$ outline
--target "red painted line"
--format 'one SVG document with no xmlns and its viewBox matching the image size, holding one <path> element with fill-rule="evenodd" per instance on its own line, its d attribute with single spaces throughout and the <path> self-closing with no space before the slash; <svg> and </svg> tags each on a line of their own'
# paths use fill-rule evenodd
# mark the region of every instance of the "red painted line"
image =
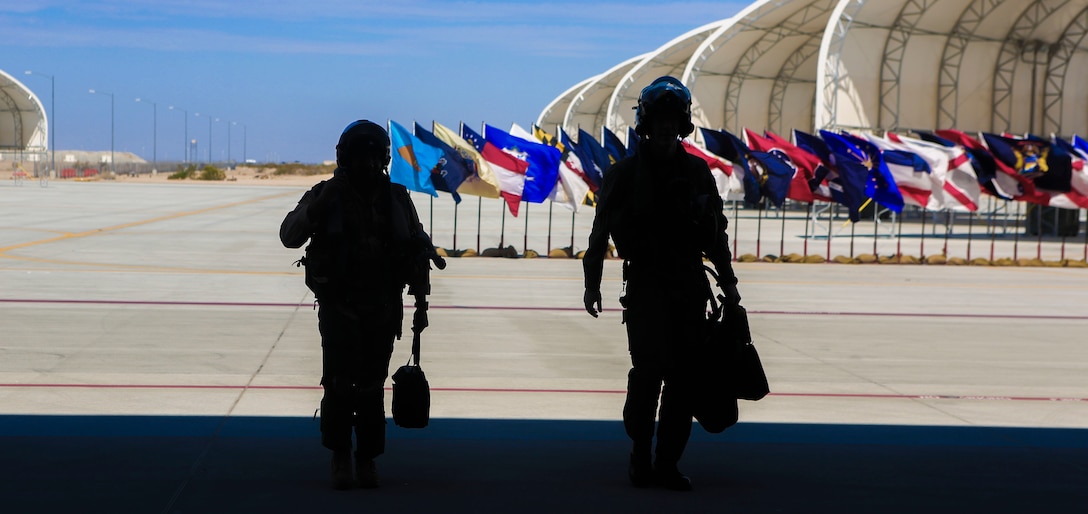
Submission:
<svg viewBox="0 0 1088 514">
<path fill-rule="evenodd" d="M 999 396 L 991 395 L 923 395 L 901 394 L 841 393 L 772 393 L 768 396 L 782 397 L 838 398 L 851 399 L 897 399 L 922 400 L 1014 401 L 1088 402 L 1088 398 L 1060 397 Z M 106 389 L 196 389 L 243 390 L 247 389 L 260 390 L 320 390 L 321 386 L 271 386 L 215 385 L 159 384 L 66 384 L 28 383 L 26 384 L 0 384 L 0 388 L 39 388 L 43 389 L 56 388 Z M 626 390 L 590 389 L 545 389 L 523 388 L 481 388 L 435 387 L 430 390 L 436 392 L 510 393 L 535 394 L 626 394 Z"/>
<path fill-rule="evenodd" d="M 1034 320 L 1088 320 L 1088 315 L 1048 315 L 969 313 L 932 313 L 821 311 L 803 311 L 757 310 L 747 310 L 752 314 L 775 316 L 837 316 L 882 317 L 939 318 L 1015 319 Z M 233 302 L 177 301 L 109 300 L 37 299 L 0 298 L 0 303 L 57 304 L 112 305 L 178 306 L 243 307 L 241 308 L 264 307 L 296 308 L 301 307 L 312 308 L 314 303 Z M 458 305 L 441 305 L 431 304 L 430 309 L 469 310 L 525 311 L 583 311 L 584 307 L 497 306 L 491 305 L 476 306 Z M 610 312 L 617 312 L 622 309 L 604 309 Z M 409 304 L 404 308 L 414 308 Z"/>
</svg>

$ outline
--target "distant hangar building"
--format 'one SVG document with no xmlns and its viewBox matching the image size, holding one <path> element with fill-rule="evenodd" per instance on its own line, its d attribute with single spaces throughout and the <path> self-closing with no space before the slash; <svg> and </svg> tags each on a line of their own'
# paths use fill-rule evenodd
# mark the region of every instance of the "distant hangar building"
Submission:
<svg viewBox="0 0 1088 514">
<path fill-rule="evenodd" d="M 790 130 L 843 129 L 881 132 L 945 128 L 975 131 L 1070 135 L 1088 134 L 1088 0 L 758 0 L 733 17 L 697 28 L 646 54 L 628 60 L 599 75 L 582 80 L 551 102 L 541 113 L 536 123 L 551 132 L 557 125 L 572 135 L 580 128 L 598 135 L 603 125 L 622 137 L 634 122 L 633 107 L 642 88 L 659 75 L 678 76 L 692 91 L 694 124 L 739 133 L 744 127 L 788 135 Z"/>
<path fill-rule="evenodd" d="M 0 69 L 0 158 L 8 159 L 15 158 L 22 160 L 39 160 L 48 148 L 48 123 L 43 105 L 34 93 L 8 73 Z"/>
</svg>

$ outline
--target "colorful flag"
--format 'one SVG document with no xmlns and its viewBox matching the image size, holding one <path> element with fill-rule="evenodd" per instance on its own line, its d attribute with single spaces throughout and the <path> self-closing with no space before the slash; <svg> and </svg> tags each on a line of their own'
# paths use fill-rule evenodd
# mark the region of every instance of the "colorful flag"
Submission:
<svg viewBox="0 0 1088 514">
<path fill-rule="evenodd" d="M 390 180 L 395 183 L 403 185 L 410 190 L 426 193 L 438 197 L 437 193 L 431 179 L 431 170 L 436 166 L 443 155 L 441 150 L 423 143 L 405 128 L 390 119 L 390 133 L 392 146 L 391 159 L 389 170 Z"/>
<path fill-rule="evenodd" d="M 602 172 L 601 177 L 603 181 L 603 174 L 610 168 L 612 163 L 607 152 L 604 147 L 588 132 L 579 128 L 578 133 L 578 146 L 582 148 L 584 153 L 595 162 L 597 166 Z"/>
<path fill-rule="evenodd" d="M 934 173 L 931 165 L 912 149 L 901 143 L 895 143 L 888 139 L 883 138 L 870 133 L 864 134 L 867 140 L 879 149 L 886 165 L 902 195 L 905 203 L 928 209 L 942 209 L 941 179 L 944 174 Z"/>
<path fill-rule="evenodd" d="M 610 165 L 622 160 L 626 155 L 626 150 L 625 146 L 616 134 L 605 126 L 602 126 L 602 144 L 608 155 L 610 160 Z"/>
<path fill-rule="evenodd" d="M 734 178 L 733 167 L 732 163 L 712 154 L 708 150 L 701 148 L 691 141 L 685 139 L 680 142 L 687 153 L 694 155 L 706 162 L 715 181 L 719 196 L 724 200 L 743 199 L 743 187 L 738 178 Z"/>
<path fill-rule="evenodd" d="M 756 151 L 767 152 L 777 156 L 780 160 L 795 171 L 792 175 L 787 194 L 787 198 L 811 204 L 815 199 L 809 185 L 810 173 L 800 166 L 794 163 L 786 149 L 772 139 L 760 135 L 748 129 L 745 129 L 749 147 Z"/>
<path fill-rule="evenodd" d="M 934 196 L 941 207 L 963 212 L 973 212 L 978 210 L 980 198 L 981 188 L 969 155 L 964 148 L 960 147 L 949 141 L 942 139 L 946 144 L 921 140 L 889 133 L 886 138 L 893 144 L 903 145 L 919 154 L 930 166 L 932 175 L 935 179 L 934 188 Z"/>
<path fill-rule="evenodd" d="M 637 146 L 639 140 L 639 136 L 633 127 L 629 126 L 627 133 L 626 156 L 632 156 L 635 154 Z"/>
<path fill-rule="evenodd" d="M 443 155 L 439 160 L 437 165 L 433 168 L 431 178 L 436 190 L 450 193 L 456 203 L 460 203 L 461 199 L 457 189 L 465 179 L 469 172 L 467 168 L 468 164 L 462 156 L 453 148 L 417 123 L 414 124 L 415 136 L 425 144 L 440 149 Z"/>
<path fill-rule="evenodd" d="M 777 155 L 769 152 L 752 151 L 751 155 L 753 167 L 759 168 L 758 175 L 760 182 L 760 187 L 762 195 L 770 200 L 776 207 L 781 208 L 787 196 L 797 170 L 791 166 Z"/>
<path fill-rule="evenodd" d="M 455 131 L 436 122 L 433 122 L 433 132 L 435 136 L 455 149 L 463 158 L 469 172 L 464 180 L 457 189 L 458 194 L 464 194 L 490 198 L 500 198 L 500 190 L 497 179 L 489 164 L 483 159 L 478 150 Z"/>
<path fill-rule="evenodd" d="M 1026 142 L 1025 148 L 1019 148 L 1019 144 L 1009 144 L 1018 140 L 992 134 L 981 133 L 981 138 L 996 167 L 995 182 L 1000 190 L 1014 192 L 1012 199 L 1043 205 L 1049 205 L 1050 195 L 1040 190 L 1036 179 L 1045 175 L 1049 167 L 1047 156 L 1039 156 L 1040 146 L 1038 142 Z M 1021 158 L 1023 162 L 1016 162 Z"/>
<path fill-rule="evenodd" d="M 498 181 L 501 195 L 505 200 L 510 211 L 514 216 L 518 215 L 525 183 L 525 176 L 530 164 L 525 160 L 503 150 L 497 147 L 469 128 L 462 124 L 461 130 L 463 138 L 475 147 L 480 153 L 482 157 L 490 166 Z"/>
<path fill-rule="evenodd" d="M 590 192 L 596 192 L 599 188 L 597 184 L 589 177 L 586 170 L 586 166 L 578 150 L 577 146 L 565 131 L 560 128 L 560 143 L 563 153 L 562 159 L 571 170 L 585 183 Z"/>
<path fill-rule="evenodd" d="M 851 221 L 857 223 L 860 219 L 860 211 L 867 199 L 865 192 L 866 183 L 868 175 L 868 169 L 851 159 L 836 159 L 827 144 L 818 137 L 795 129 L 794 138 L 798 147 L 802 150 L 818 157 L 824 165 L 820 169 L 814 180 L 822 181 L 826 179 L 832 199 L 846 207 Z"/>
<path fill-rule="evenodd" d="M 940 139 L 950 141 L 964 148 L 969 154 L 980 185 L 987 193 L 1004 200 L 1023 199 L 1024 192 L 1018 182 L 1011 177 L 1012 169 L 998 162 L 982 143 L 961 131 L 953 129 L 945 129 L 932 132 L 918 131 L 919 135 L 926 140 L 941 144 Z"/>
<path fill-rule="evenodd" d="M 803 171 L 807 186 L 814 200 L 833 201 L 828 184 L 823 179 L 828 175 L 827 166 L 819 157 L 802 149 L 789 141 L 770 131 L 764 131 L 765 136 L 787 155 L 793 165 Z"/>
<path fill-rule="evenodd" d="M 534 124 L 532 133 L 527 132 L 515 123 L 511 130 L 511 135 L 525 139 L 534 139 L 559 150 L 560 154 L 560 162 L 558 166 L 558 179 L 555 186 L 548 197 L 553 203 L 557 203 L 570 210 L 576 212 L 583 203 L 589 191 L 588 185 L 569 164 L 567 157 L 571 152 L 559 141 L 553 136 L 545 132 L 539 127 Z"/>
<path fill-rule="evenodd" d="M 983 138 L 995 157 L 1012 168 L 1018 176 L 1031 180 L 1035 187 L 1052 191 L 1065 192 L 1070 191 L 1071 169 L 1071 159 L 1069 154 L 1060 148 L 1056 148 L 1047 141 L 1037 137 L 1017 139 L 983 132 Z"/>
<path fill-rule="evenodd" d="M 850 162 L 847 166 L 853 167 L 854 163 L 860 164 L 868 171 L 865 189 L 866 195 L 878 203 L 895 212 L 901 212 L 904 204 L 903 197 L 896 184 L 879 149 L 867 141 L 852 135 L 844 133 L 840 134 L 825 130 L 820 130 L 819 134 L 831 150 L 833 157 L 837 159 L 835 163 L 840 169 L 844 163 L 840 162 L 844 159 Z"/>
<path fill-rule="evenodd" d="M 743 199 L 747 204 L 756 205 L 762 200 L 759 178 L 753 172 L 749 164 L 750 150 L 738 137 L 726 131 L 718 131 L 701 127 L 699 127 L 708 151 L 732 163 L 733 167 L 733 175 L 743 186 Z"/>
<path fill-rule="evenodd" d="M 515 155 L 524 160 L 529 164 L 525 177 L 522 200 L 531 203 L 542 203 L 548 199 L 557 182 L 559 173 L 560 151 L 553 147 L 533 140 L 513 136 L 507 132 L 489 125 L 485 125 L 484 132 L 484 138 L 505 152 Z"/>
</svg>

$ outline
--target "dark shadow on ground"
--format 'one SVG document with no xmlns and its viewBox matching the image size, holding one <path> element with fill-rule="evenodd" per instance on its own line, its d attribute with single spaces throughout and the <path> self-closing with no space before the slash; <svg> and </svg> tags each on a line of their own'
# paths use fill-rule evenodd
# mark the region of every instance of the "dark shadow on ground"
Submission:
<svg viewBox="0 0 1088 514">
<path fill-rule="evenodd" d="M 742 423 L 716 436 L 696 429 L 681 468 L 693 477 L 695 492 L 633 489 L 626 480 L 627 441 L 620 422 L 592 421 L 434 419 L 426 429 L 406 430 L 390 425 L 387 452 L 378 462 L 384 485 L 378 490 L 331 491 L 328 487 L 328 452 L 319 446 L 317 421 L 303 418 L 0 416 L 0 509 L 7 512 L 785 512 L 1082 512 L 1088 500 L 1088 430 L 1017 428 L 771 424 Z"/>
</svg>

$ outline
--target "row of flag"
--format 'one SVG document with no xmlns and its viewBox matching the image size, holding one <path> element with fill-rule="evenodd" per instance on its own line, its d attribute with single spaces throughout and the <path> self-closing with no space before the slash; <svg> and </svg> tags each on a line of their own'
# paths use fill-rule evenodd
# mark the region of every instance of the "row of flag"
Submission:
<svg viewBox="0 0 1088 514">
<path fill-rule="evenodd" d="M 700 141 L 686 138 L 682 143 L 686 151 L 705 160 L 713 172 L 721 198 L 755 204 L 766 202 L 781 207 L 786 199 L 807 203 L 826 201 L 844 205 L 855 223 L 870 202 L 900 213 L 906 204 L 932 210 L 977 211 L 982 193 L 1003 199 L 1074 209 L 1088 208 L 1088 142 L 1076 135 L 1070 140 L 1025 135 L 978 133 L 977 138 L 958 130 L 914 131 L 915 137 L 886 132 L 883 136 L 821 130 L 814 134 L 793 130 L 792 141 L 771 132 L 743 131 L 743 138 L 723 130 L 699 128 Z M 626 145 L 611 131 L 603 127 L 601 140 L 579 128 L 577 141 L 560 128 L 556 137 L 536 125 L 530 132 L 515 124 L 508 133 L 485 123 L 481 134 L 462 124 L 457 132 L 434 121 L 430 131 L 416 123 L 412 131 L 390 120 L 390 133 L 394 148 L 390 172 L 391 179 L 413 190 L 437 196 L 439 191 L 447 192 L 459 203 L 463 194 L 503 199 L 515 217 L 522 202 L 539 203 L 550 200 L 576 211 L 581 205 L 592 205 L 608 167 L 633 153 L 638 136 L 629 128 Z"/>
<path fill-rule="evenodd" d="M 618 138 L 608 143 L 609 150 L 588 133 L 579 130 L 579 144 L 563 132 L 558 140 L 535 127 L 533 133 L 515 124 L 509 132 L 485 124 L 482 131 L 478 132 L 462 124 L 457 131 L 433 121 L 431 131 L 416 123 L 411 131 L 394 121 L 389 121 L 389 129 L 393 147 L 390 171 L 391 180 L 412 190 L 438 196 L 439 191 L 449 193 L 458 204 L 463 194 L 504 199 L 510 212 L 517 217 L 521 202 L 540 203 L 550 200 L 576 211 L 600 187 L 604 172 L 610 165 L 629 154 Z"/>
</svg>

